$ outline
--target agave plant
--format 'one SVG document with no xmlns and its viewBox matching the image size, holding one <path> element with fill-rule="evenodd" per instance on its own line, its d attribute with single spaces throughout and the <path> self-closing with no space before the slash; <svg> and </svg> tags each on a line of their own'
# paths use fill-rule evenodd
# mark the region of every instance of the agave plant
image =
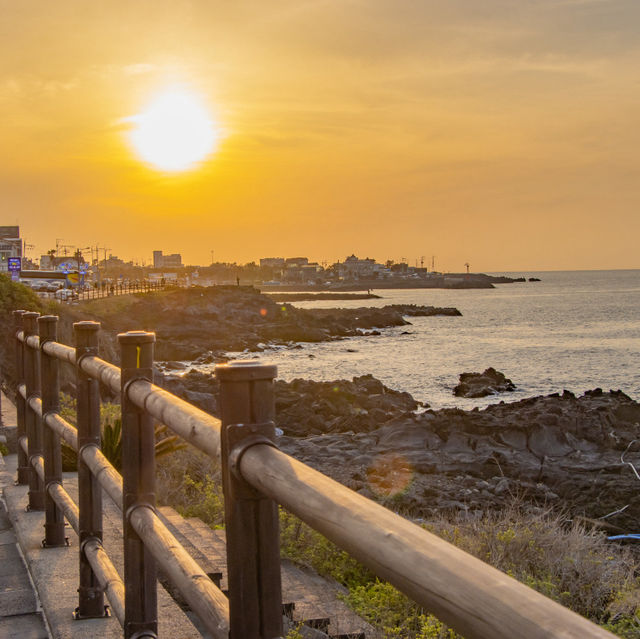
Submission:
<svg viewBox="0 0 640 639">
<path fill-rule="evenodd" d="M 117 470 L 121 470 L 122 464 L 122 428 L 121 419 L 115 419 L 112 424 L 110 421 L 105 422 L 102 429 L 101 446 L 102 452 L 109 461 Z"/>
<path fill-rule="evenodd" d="M 155 455 L 156 459 L 160 458 L 187 447 L 187 443 L 180 439 L 179 435 L 168 435 L 168 429 L 166 425 L 162 424 L 156 424 L 155 431 L 156 442 L 155 445 Z"/>
<path fill-rule="evenodd" d="M 120 472 L 122 468 L 122 424 L 120 418 L 105 420 L 102 427 L 101 446 L 102 452 L 110 463 Z M 155 435 L 155 453 L 156 459 L 163 457 L 186 447 L 186 442 L 182 441 L 177 435 L 169 435 L 166 425 L 156 424 L 154 431 Z M 63 470 L 72 471 L 77 469 L 77 453 L 63 442 Z"/>
<path fill-rule="evenodd" d="M 105 456 L 116 469 L 121 470 L 122 464 L 122 427 L 120 419 L 115 419 L 113 423 L 107 422 L 104 424 L 102 436 L 102 451 Z M 186 447 L 186 442 L 182 441 L 177 435 L 168 435 L 168 429 L 166 425 L 162 424 L 156 424 L 154 431 L 155 435 L 155 455 L 156 459 L 170 454 Z"/>
</svg>

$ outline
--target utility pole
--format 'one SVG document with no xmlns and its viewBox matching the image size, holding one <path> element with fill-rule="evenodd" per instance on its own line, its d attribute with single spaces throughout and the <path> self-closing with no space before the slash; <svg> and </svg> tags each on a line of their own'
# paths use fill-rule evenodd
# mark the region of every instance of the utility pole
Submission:
<svg viewBox="0 0 640 639">
<path fill-rule="evenodd" d="M 106 252 L 112 249 L 105 247 L 100 247 L 96 245 L 95 249 L 96 251 L 96 264 L 98 268 L 98 271 L 100 271 L 100 266 L 99 251 L 102 250 L 104 251 L 104 257 L 103 264 L 104 272 L 104 276 L 106 276 L 107 266 Z"/>
<path fill-rule="evenodd" d="M 63 249 L 63 254 L 65 258 L 67 257 L 68 253 L 68 249 L 72 249 L 75 248 L 74 245 L 65 245 L 59 244 L 58 240 L 56 240 L 56 247 L 58 257 L 59 255 L 59 249 Z"/>
<path fill-rule="evenodd" d="M 425 257 L 424 255 L 420 257 L 420 268 L 424 268 L 424 261 Z"/>
<path fill-rule="evenodd" d="M 467 274 L 469 274 L 470 265 L 469 262 L 465 262 L 465 265 Z"/>
<path fill-rule="evenodd" d="M 87 247 L 77 248 L 76 252 L 74 255 L 78 264 L 78 270 L 80 270 L 80 260 L 85 258 L 82 256 L 83 251 L 89 250 L 92 248 L 89 246 Z"/>
</svg>

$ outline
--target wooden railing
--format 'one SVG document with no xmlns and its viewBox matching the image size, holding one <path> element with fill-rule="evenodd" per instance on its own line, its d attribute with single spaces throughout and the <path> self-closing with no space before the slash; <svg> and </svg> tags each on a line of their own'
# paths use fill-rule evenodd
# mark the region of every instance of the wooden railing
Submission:
<svg viewBox="0 0 640 639">
<path fill-rule="evenodd" d="M 552 637 L 583 639 L 614 637 L 610 633 L 430 533 L 279 451 L 275 441 L 273 383 L 277 368 L 254 361 L 233 362 L 215 367 L 220 384 L 221 421 L 152 384 L 154 333 L 137 331 L 120 334 L 121 369 L 98 358 L 98 322 L 74 323 L 75 348 L 57 342 L 57 317 L 15 310 L 19 453 L 17 482 L 29 485 L 29 508 L 46 510 L 46 546 L 64 545 L 64 517 L 79 534 L 80 561 L 78 618 L 104 616 L 104 593 L 128 638 L 157 637 L 156 566 L 160 566 L 215 639 L 274 639 L 283 633 L 277 504 L 286 508 L 468 639 L 539 639 Z M 155 513 L 154 419 L 221 464 L 227 533 L 228 599 L 174 538 Z M 121 396 L 123 469 L 121 477 L 100 451 L 100 382 Z M 101 495 L 103 489 L 123 512 L 124 578 L 120 577 L 102 546 Z M 77 378 L 77 430 L 59 415 L 59 362 L 75 365 Z M 62 483 L 60 439 L 78 451 L 79 505 L 72 502 Z"/>
<path fill-rule="evenodd" d="M 89 300 L 121 295 L 157 291 L 165 288 L 164 282 L 142 280 L 144 281 L 130 281 L 122 283 L 117 282 L 113 283 L 103 282 L 98 285 L 79 291 L 76 299 L 81 300 Z"/>
</svg>

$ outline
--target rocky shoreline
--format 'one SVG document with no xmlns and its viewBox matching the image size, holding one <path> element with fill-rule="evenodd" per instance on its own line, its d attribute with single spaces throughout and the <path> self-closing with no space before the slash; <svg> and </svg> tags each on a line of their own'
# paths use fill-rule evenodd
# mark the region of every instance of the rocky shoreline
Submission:
<svg viewBox="0 0 640 639">
<path fill-rule="evenodd" d="M 381 299 L 382 296 L 370 293 L 327 293 L 319 292 L 315 293 L 295 292 L 285 292 L 281 293 L 273 292 L 269 292 L 264 294 L 275 301 L 280 302 L 307 301 L 314 301 L 339 300 L 344 301 L 370 299 Z"/>
<path fill-rule="evenodd" d="M 640 513 L 640 483 L 629 464 L 640 465 L 640 405 L 620 391 L 591 390 L 578 397 L 569 392 L 492 405 L 483 410 L 450 409 L 418 411 L 420 405 L 410 395 L 387 388 L 376 378 L 366 374 L 351 381 L 317 382 L 308 380 L 276 381 L 276 423 L 283 433 L 278 442 L 282 450 L 359 492 L 416 517 L 428 519 L 443 511 L 456 510 L 479 516 L 489 510 L 499 510 L 514 497 L 535 508 L 546 505 L 568 510 L 573 516 L 584 517 L 612 530 L 634 532 Z M 217 383 L 214 376 L 192 371 L 181 377 L 165 376 L 165 388 L 211 412 L 217 414 Z M 602 519 L 611 512 L 622 509 L 618 514 Z"/>
<path fill-rule="evenodd" d="M 150 330 L 156 333 L 156 361 L 194 360 L 207 354 L 211 361 L 225 361 L 224 353 L 248 350 L 259 351 L 266 345 L 285 345 L 300 342 L 314 342 L 329 341 L 362 335 L 373 329 L 410 325 L 406 317 L 443 315 L 453 317 L 462 315 L 457 309 L 410 305 L 390 305 L 378 308 L 364 307 L 345 309 L 300 309 L 289 304 L 276 302 L 252 287 L 224 286 L 169 290 L 158 294 L 134 295 L 116 300 L 99 300 L 68 308 L 60 328 L 61 340 L 72 343 L 71 325 L 74 321 L 92 319 L 102 322 L 100 351 L 104 358 L 115 362 L 118 358 L 117 333 L 129 330 Z"/>
<path fill-rule="evenodd" d="M 409 395 L 388 388 L 368 374 L 349 381 L 319 382 L 304 380 L 276 381 L 277 424 L 283 433 L 278 444 L 287 452 L 367 496 L 372 496 L 414 516 L 427 518 L 444 510 L 460 510 L 476 516 L 489 509 L 500 509 L 513 495 L 534 506 L 548 504 L 632 533 L 640 514 L 639 481 L 629 463 L 640 468 L 640 406 L 620 391 L 592 390 L 578 398 L 569 392 L 492 405 L 483 410 L 427 409 Z M 195 360 L 210 363 L 223 360 L 227 351 L 259 350 L 262 344 L 292 344 L 302 341 L 321 341 L 374 333 L 378 327 L 406 325 L 412 315 L 460 315 L 456 309 L 410 306 L 375 308 L 305 310 L 271 300 L 251 287 L 214 287 L 206 289 L 180 289 L 155 296 L 134 297 L 124 309 L 112 304 L 95 308 L 94 317 L 103 323 L 101 350 L 106 360 L 117 361 L 116 334 L 124 330 L 145 328 L 157 332 L 157 360 Z M 217 415 L 217 383 L 214 376 L 193 371 L 181 376 L 165 373 L 165 387 L 211 413 Z M 475 381 L 512 383 L 489 370 Z M 81 317 L 64 317 L 65 322 L 91 318 L 92 307 L 76 308 Z"/>
<path fill-rule="evenodd" d="M 482 273 L 431 273 L 425 277 L 401 277 L 362 279 L 340 282 L 312 284 L 290 283 L 279 283 L 275 284 L 263 283 L 258 285 L 262 292 L 289 291 L 293 292 L 324 291 L 358 291 L 380 289 L 488 289 L 495 288 L 494 284 L 505 284 L 528 281 L 523 277 L 494 276 Z M 529 281 L 541 281 L 537 278 L 529 278 Z"/>
</svg>

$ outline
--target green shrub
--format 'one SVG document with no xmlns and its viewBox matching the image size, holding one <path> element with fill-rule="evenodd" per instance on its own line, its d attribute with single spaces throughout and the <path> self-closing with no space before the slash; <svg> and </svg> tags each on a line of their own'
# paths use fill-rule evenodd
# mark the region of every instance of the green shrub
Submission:
<svg viewBox="0 0 640 639">
<path fill-rule="evenodd" d="M 285 638 L 286 639 L 304 639 L 303 635 L 301 634 L 301 630 L 302 624 L 300 623 L 295 628 L 291 628 L 288 632 Z"/>
<path fill-rule="evenodd" d="M 339 583 L 349 588 L 365 584 L 375 578 L 373 573 L 348 554 L 297 518 L 283 509 L 280 509 L 280 527 L 281 555 L 295 562 L 312 568 L 321 575 L 331 577 Z"/>
<path fill-rule="evenodd" d="M 222 495 L 221 487 L 212 477 L 208 476 L 201 481 L 195 481 L 186 473 L 183 480 L 184 484 L 184 490 L 187 501 L 186 505 L 178 507 L 180 514 L 185 517 L 198 517 L 213 528 L 222 527 L 224 520 L 224 503 Z"/>
<path fill-rule="evenodd" d="M 574 611 L 598 623 L 604 623 L 610 615 L 614 602 L 621 611 L 622 602 L 638 591 L 639 584 L 634 575 L 635 563 L 630 550 L 611 544 L 603 533 L 596 530 L 588 530 L 582 525 L 572 521 L 566 513 L 555 513 L 549 510 L 535 513 L 525 512 L 515 503 L 499 513 L 489 513 L 479 520 L 460 516 L 450 520 L 444 518 L 426 525 L 428 529 L 461 548 Z M 624 614 L 628 615 L 634 612 L 627 603 Z"/>
<path fill-rule="evenodd" d="M 156 494 L 161 505 L 170 505 L 184 516 L 198 517 L 213 528 L 224 526 L 224 504 L 222 492 L 222 486 L 218 464 L 205 454 L 192 447 L 176 451 L 170 455 L 158 459 L 157 471 Z"/>
<path fill-rule="evenodd" d="M 502 512 L 489 514 L 480 519 L 451 515 L 425 525 L 427 529 L 542 593 L 626 639 L 640 637 L 640 584 L 634 573 L 635 563 L 632 551 L 607 542 L 604 534 L 586 529 L 568 518 L 564 513 L 558 514 L 548 511 L 531 513 L 524 511 L 514 503 Z M 291 514 L 280 511 L 282 555 L 314 569 L 321 574 L 333 578 L 350 589 L 345 602 L 384 634 L 387 639 L 452 639 L 459 636 L 387 583 L 379 581 L 367 569 Z"/>
<path fill-rule="evenodd" d="M 455 639 L 458 635 L 433 616 L 425 614 L 423 610 L 413 602 L 388 583 L 376 580 L 367 584 L 359 586 L 351 590 L 344 600 L 353 610 L 377 628 L 383 632 L 385 637 L 389 639 L 405 639 L 410 637 L 417 639 Z"/>
<path fill-rule="evenodd" d="M 33 290 L 21 283 L 12 281 L 11 277 L 5 273 L 0 273 L 0 365 L 2 369 L 2 377 L 6 380 L 15 380 L 15 348 L 13 311 L 21 309 L 43 313 L 49 311 L 49 305 L 39 298 Z"/>
</svg>

